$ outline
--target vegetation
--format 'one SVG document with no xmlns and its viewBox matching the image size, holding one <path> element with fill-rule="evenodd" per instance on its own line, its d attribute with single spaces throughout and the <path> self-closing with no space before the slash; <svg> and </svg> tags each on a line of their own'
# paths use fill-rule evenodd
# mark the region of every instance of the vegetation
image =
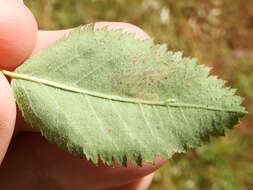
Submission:
<svg viewBox="0 0 253 190">
<path fill-rule="evenodd" d="M 175 1 L 171 0 L 134 0 L 130 1 L 112 0 L 38 0 L 25 2 L 33 11 L 37 18 L 41 29 L 63 29 L 97 21 L 119 21 L 132 23 L 144 29 L 151 37 L 155 37 L 158 43 L 168 43 L 169 50 L 178 51 L 183 51 L 186 56 L 193 56 L 198 58 L 200 63 L 213 67 L 212 73 L 228 81 L 228 84 L 240 90 L 237 93 L 245 97 L 244 105 L 246 106 L 250 114 L 243 120 L 240 126 L 231 131 L 227 132 L 227 136 L 214 141 L 195 150 L 191 150 L 185 155 L 177 155 L 172 159 L 160 170 L 156 174 L 150 190 L 192 190 L 249 190 L 253 189 L 253 131 L 252 127 L 253 121 L 253 16 L 253 1 L 249 0 L 240 1 L 236 0 L 225 1 L 219 0 L 179 0 Z"/>
</svg>

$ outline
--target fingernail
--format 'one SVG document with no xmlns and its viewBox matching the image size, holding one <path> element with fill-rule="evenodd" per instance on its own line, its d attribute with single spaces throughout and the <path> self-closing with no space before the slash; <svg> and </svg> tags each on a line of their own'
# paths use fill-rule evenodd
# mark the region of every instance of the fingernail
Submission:
<svg viewBox="0 0 253 190">
<path fill-rule="evenodd" d="M 149 175 L 144 177 L 141 181 L 136 189 L 137 190 L 147 190 L 149 187 L 152 181 L 152 179 L 154 175 L 153 173 Z"/>
</svg>

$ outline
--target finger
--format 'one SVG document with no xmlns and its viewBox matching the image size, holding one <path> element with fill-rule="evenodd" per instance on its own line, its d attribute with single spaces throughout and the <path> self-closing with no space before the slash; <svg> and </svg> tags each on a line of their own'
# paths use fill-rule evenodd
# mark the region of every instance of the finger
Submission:
<svg viewBox="0 0 253 190">
<path fill-rule="evenodd" d="M 33 53 L 37 53 L 37 52 L 42 50 L 53 44 L 60 39 L 66 35 L 68 35 L 74 29 L 67 29 L 69 30 L 49 31 L 39 31 L 38 34 L 38 39 Z M 132 33 L 136 34 L 136 39 L 147 39 L 150 37 L 145 32 L 138 27 L 127 23 L 113 22 L 99 22 L 95 23 L 95 30 L 108 26 L 108 30 L 117 29 L 123 29 L 123 32 L 128 33 Z M 18 111 L 17 120 L 17 126 L 16 131 L 25 131 L 36 132 L 37 130 L 27 126 L 22 117 L 20 111 Z"/>
<path fill-rule="evenodd" d="M 6 152 L 12 136 L 14 128 L 16 115 L 16 109 L 15 102 L 13 96 L 12 91 L 6 78 L 0 72 L 0 165 Z"/>
<path fill-rule="evenodd" d="M 57 41 L 64 36 L 69 34 L 74 29 L 66 29 L 68 30 L 50 31 L 39 31 L 38 35 L 38 39 L 34 53 L 35 53 L 43 49 L 44 49 L 53 44 Z M 128 33 L 132 33 L 136 34 L 136 39 L 146 39 L 150 37 L 142 30 L 138 27 L 127 23 L 115 22 L 96 22 L 94 28 L 96 29 L 95 30 L 108 26 L 108 30 L 117 29 L 123 29 L 123 32 Z"/>
<path fill-rule="evenodd" d="M 36 21 L 34 17 L 28 8 L 23 4 L 21 0 L 0 0 L 0 69 L 12 70 L 14 69 L 30 56 L 35 46 L 37 39 L 37 25 Z"/>
<path fill-rule="evenodd" d="M 149 175 L 135 181 L 129 184 L 119 187 L 109 188 L 111 189 L 105 189 L 108 190 L 147 190 L 150 185 L 152 181 L 153 175 L 154 175 L 153 173 Z"/>
<path fill-rule="evenodd" d="M 155 165 L 144 162 L 142 168 L 130 163 L 128 163 L 127 169 L 116 164 L 114 168 L 104 165 L 100 162 L 97 166 L 87 160 L 78 158 L 60 149 L 55 145 L 48 143 L 41 135 L 33 133 L 24 133 L 14 138 L 1 167 L 0 174 L 0 187 L 3 189 L 10 189 L 14 190 L 23 189 L 46 189 L 64 189 L 81 190 L 85 189 L 94 190 L 109 189 L 115 187 L 119 187 L 128 184 L 128 188 L 136 188 L 132 190 L 139 190 L 142 186 L 147 187 L 149 181 L 136 180 L 153 172 L 159 168 L 166 160 L 157 159 Z M 15 183 L 11 182 L 15 179 Z"/>
</svg>

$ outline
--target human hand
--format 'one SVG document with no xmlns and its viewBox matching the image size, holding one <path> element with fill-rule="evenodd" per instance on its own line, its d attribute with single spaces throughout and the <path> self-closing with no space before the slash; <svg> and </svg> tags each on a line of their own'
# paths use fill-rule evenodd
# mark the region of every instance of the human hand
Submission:
<svg viewBox="0 0 253 190">
<path fill-rule="evenodd" d="M 0 189 L 11 190 L 22 189 L 31 190 L 35 189 L 72 190 L 81 190 L 85 189 L 90 190 L 146 190 L 152 179 L 152 173 L 167 161 L 157 158 L 155 165 L 144 163 L 142 168 L 129 163 L 127 168 L 121 167 L 116 162 L 113 169 L 100 163 L 96 166 L 90 162 L 84 159 L 79 159 L 60 149 L 55 145 L 50 144 L 36 131 L 25 124 L 19 111 L 16 112 L 16 107 L 11 88 L 6 78 L 0 72 L 0 164 L 3 159 L 0 169 Z M 0 69 L 13 70 L 31 55 L 49 46 L 71 31 L 72 30 L 52 31 L 38 31 L 36 22 L 32 14 L 23 4 L 20 0 L 0 0 Z M 95 29 L 107 26 L 111 29 L 123 28 L 125 32 L 135 33 L 137 38 L 145 39 L 149 36 L 136 26 L 124 23 L 118 23 L 100 22 L 95 25 Z M 6 155 L 5 154 L 12 138 L 12 142 Z M 14 137 L 11 137 L 15 128 Z"/>
</svg>

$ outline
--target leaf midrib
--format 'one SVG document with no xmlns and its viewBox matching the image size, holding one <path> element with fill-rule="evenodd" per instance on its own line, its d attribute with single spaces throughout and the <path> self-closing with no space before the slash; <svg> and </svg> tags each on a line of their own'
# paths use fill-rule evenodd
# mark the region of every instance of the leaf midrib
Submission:
<svg viewBox="0 0 253 190">
<path fill-rule="evenodd" d="M 247 114 L 247 112 L 245 111 L 241 111 L 235 110 L 225 109 L 214 107 L 199 105 L 196 104 L 178 103 L 161 102 L 155 101 L 147 101 L 139 99 L 129 98 L 125 98 L 115 95 L 109 95 L 92 91 L 73 87 L 70 87 L 66 85 L 51 81 L 24 74 L 2 70 L 2 73 L 14 79 L 17 79 L 24 80 L 45 85 L 63 90 L 76 93 L 80 93 L 86 95 L 98 98 L 127 103 L 140 104 L 153 105 L 157 106 L 170 107 L 189 108 L 196 109 L 203 109 L 212 111 L 216 111 L 229 112 Z"/>
</svg>

